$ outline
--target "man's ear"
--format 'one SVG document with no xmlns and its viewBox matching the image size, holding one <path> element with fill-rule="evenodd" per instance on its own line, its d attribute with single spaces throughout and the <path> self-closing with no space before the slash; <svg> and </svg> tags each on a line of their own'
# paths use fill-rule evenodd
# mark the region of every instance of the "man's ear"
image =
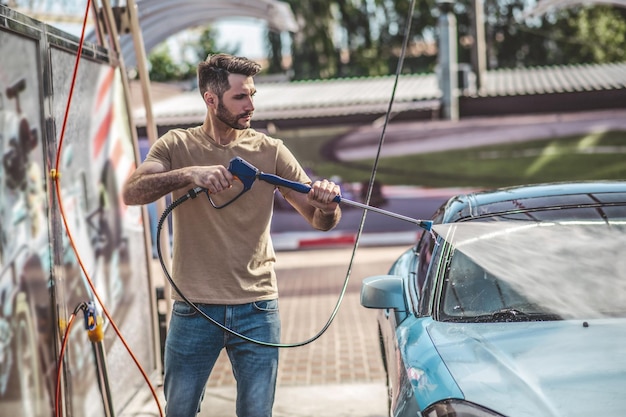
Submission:
<svg viewBox="0 0 626 417">
<path fill-rule="evenodd" d="M 217 106 L 217 98 L 214 94 L 209 91 L 206 91 L 203 96 L 204 98 L 205 104 L 210 107 L 214 107 Z"/>
</svg>

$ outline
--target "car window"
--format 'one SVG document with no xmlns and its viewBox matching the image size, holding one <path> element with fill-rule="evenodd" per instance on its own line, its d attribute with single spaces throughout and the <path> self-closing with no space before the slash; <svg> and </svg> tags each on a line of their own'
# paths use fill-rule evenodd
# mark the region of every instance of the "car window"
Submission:
<svg viewBox="0 0 626 417">
<path fill-rule="evenodd" d="M 546 208 L 536 208 L 512 211 L 511 210 L 488 216 L 481 212 L 479 218 L 472 220 L 496 221 L 500 220 L 547 221 L 586 220 L 596 220 L 603 219 L 606 221 L 616 221 L 626 219 L 626 207 L 622 204 L 612 203 L 609 205 L 601 206 L 597 204 L 586 206 L 556 207 Z M 498 204 L 490 205 L 490 211 L 494 211 L 498 208 Z"/>
<path fill-rule="evenodd" d="M 446 321 L 521 321 L 626 316 L 626 259 L 622 254 L 626 239 L 626 220 L 606 220 L 606 216 L 593 220 L 582 219 L 569 220 L 569 213 L 561 213 L 559 221 L 526 222 L 514 221 L 468 222 L 453 224 L 448 231 L 445 242 L 438 245 L 447 248 L 444 252 L 445 261 L 435 271 L 440 283 L 436 303 L 439 319 Z"/>
<path fill-rule="evenodd" d="M 556 213 L 562 209 L 581 207 L 608 207 L 614 204 L 619 204 L 623 205 L 626 197 L 624 193 L 618 192 L 601 193 L 592 193 L 584 195 L 576 193 L 568 195 L 536 196 L 531 197 L 504 201 L 482 205 L 476 209 L 479 216 L 492 215 L 497 215 L 503 212 L 510 212 L 513 206 L 517 212 L 525 213 L 541 212 L 546 213 L 550 211 L 554 212 L 557 207 Z"/>
<path fill-rule="evenodd" d="M 512 288 L 509 284 L 490 273 L 477 264 L 461 251 L 454 251 L 447 272 L 445 290 L 443 294 L 443 312 L 445 316 L 452 318 L 477 317 L 495 313 L 507 309 L 515 308 L 526 313 L 539 313 L 536 307 Z"/>
<path fill-rule="evenodd" d="M 419 315 L 424 316 L 430 316 L 434 310 L 433 301 L 435 298 L 435 292 L 438 290 L 437 285 L 437 280 L 440 261 L 444 252 L 442 248 L 442 240 L 439 238 L 436 240 L 432 238 L 428 241 L 430 253 L 430 262 L 424 270 L 425 272 L 425 276 L 423 286 L 420 295 Z"/>
</svg>

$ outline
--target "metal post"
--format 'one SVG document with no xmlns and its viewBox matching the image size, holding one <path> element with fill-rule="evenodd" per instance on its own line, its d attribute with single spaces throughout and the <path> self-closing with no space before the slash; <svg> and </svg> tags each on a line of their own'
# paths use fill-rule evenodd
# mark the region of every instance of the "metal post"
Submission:
<svg viewBox="0 0 626 417">
<path fill-rule="evenodd" d="M 102 341 L 92 343 L 92 344 L 97 371 L 98 384 L 101 392 L 105 417 L 115 417 L 114 408 L 111 394 L 107 367 L 105 350 Z"/>
<path fill-rule="evenodd" d="M 471 59 L 472 69 L 476 76 L 476 86 L 479 93 L 484 85 L 484 74 L 487 69 L 486 60 L 485 30 L 484 21 L 484 0 L 472 0 L 473 4 L 473 14 L 472 25 L 474 41 L 472 49 L 472 54 Z"/>
<path fill-rule="evenodd" d="M 91 301 L 85 315 L 88 337 L 92 344 L 96 368 L 98 383 L 102 395 L 104 413 L 105 417 L 113 417 L 115 416 L 109 381 L 104 344 L 104 338 L 103 317 L 95 314 L 95 305 Z"/>
<path fill-rule="evenodd" d="M 149 74 L 147 66 L 147 59 L 138 13 L 137 6 L 134 0 L 128 0 L 127 5 L 129 14 L 130 26 L 135 50 L 137 71 L 141 82 L 144 105 L 146 116 L 146 129 L 150 145 L 154 144 L 158 138 L 157 126 L 153 115 L 150 83 Z M 164 233 L 160 237 L 161 241 L 159 243 L 164 250 L 165 257 L 163 261 L 169 268 L 171 264 L 170 235 L 168 221 L 163 226 Z M 165 284 L 163 302 L 167 305 L 166 312 L 166 323 L 168 323 L 171 313 L 171 287 Z M 157 212 L 160 213 L 164 212 L 166 208 L 166 201 L 164 197 L 156 201 Z M 158 327 L 158 312 L 153 318 Z M 158 345 L 160 350 L 160 341 L 155 337 L 155 341 Z M 156 287 L 151 290 L 156 297 Z M 155 312 L 159 308 L 155 304 Z M 159 369 L 162 362 L 158 361 Z"/>
<path fill-rule="evenodd" d="M 440 86 L 442 93 L 442 117 L 447 120 L 457 121 L 459 117 L 458 96 L 458 79 L 457 46 L 457 39 L 456 18 L 452 11 L 454 2 L 449 0 L 439 0 L 438 5 L 441 12 L 438 20 L 439 36 L 439 74 Z"/>
</svg>

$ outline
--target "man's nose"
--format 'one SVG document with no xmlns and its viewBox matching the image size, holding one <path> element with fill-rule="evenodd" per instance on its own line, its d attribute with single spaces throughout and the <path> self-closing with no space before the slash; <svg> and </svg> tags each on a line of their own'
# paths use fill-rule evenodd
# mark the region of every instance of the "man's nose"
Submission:
<svg viewBox="0 0 626 417">
<path fill-rule="evenodd" d="M 253 111 L 254 109 L 254 101 L 252 97 L 249 97 L 245 104 L 245 109 L 249 111 Z"/>
</svg>

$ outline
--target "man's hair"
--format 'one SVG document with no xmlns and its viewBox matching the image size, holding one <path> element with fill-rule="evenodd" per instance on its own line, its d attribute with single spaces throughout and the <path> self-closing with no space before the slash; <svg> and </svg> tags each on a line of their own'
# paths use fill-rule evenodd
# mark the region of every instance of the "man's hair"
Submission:
<svg viewBox="0 0 626 417">
<path fill-rule="evenodd" d="M 223 95 L 230 87 L 228 76 L 231 74 L 239 74 L 251 77 L 257 74 L 262 69 L 259 64 L 244 57 L 238 57 L 227 54 L 220 53 L 220 54 L 209 55 L 205 61 L 199 63 L 197 70 L 198 82 L 199 89 L 202 97 L 207 90 L 213 91 L 221 100 Z"/>
</svg>

